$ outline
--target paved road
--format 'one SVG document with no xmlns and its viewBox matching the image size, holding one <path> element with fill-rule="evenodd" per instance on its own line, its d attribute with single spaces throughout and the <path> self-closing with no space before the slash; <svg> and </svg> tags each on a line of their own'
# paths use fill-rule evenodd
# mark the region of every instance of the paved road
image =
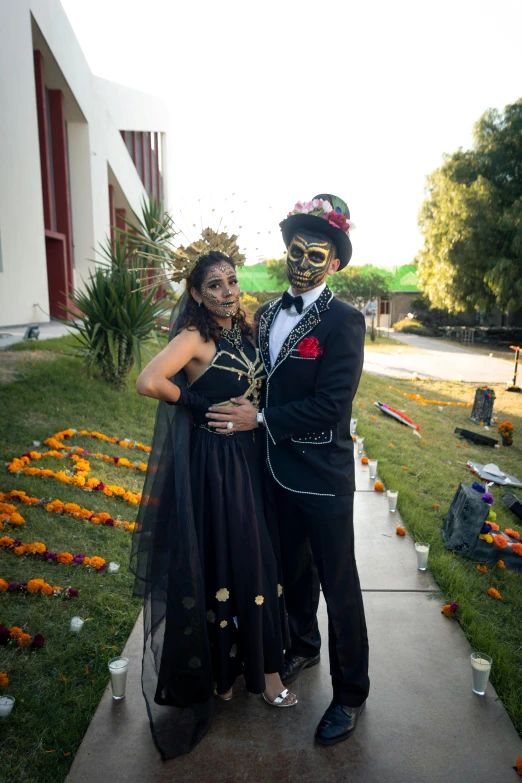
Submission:
<svg viewBox="0 0 522 783">
<path fill-rule="evenodd" d="M 435 380 L 450 380 L 483 383 L 507 383 L 511 381 L 513 373 L 513 363 L 505 360 L 487 356 L 462 347 L 451 345 L 443 341 L 409 334 L 396 334 L 390 333 L 390 337 L 398 341 L 397 351 L 388 348 L 380 353 L 378 349 L 367 349 L 365 357 L 364 369 L 369 373 L 397 378 L 411 377 L 415 375 L 421 378 L 431 378 Z M 409 346 L 408 350 L 401 350 L 401 343 Z M 413 349 L 418 349 L 418 353 Z"/>
</svg>

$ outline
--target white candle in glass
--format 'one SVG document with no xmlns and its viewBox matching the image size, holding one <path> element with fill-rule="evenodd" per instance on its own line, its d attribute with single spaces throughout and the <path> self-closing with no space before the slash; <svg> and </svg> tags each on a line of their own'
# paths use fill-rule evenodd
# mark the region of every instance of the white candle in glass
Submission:
<svg viewBox="0 0 522 783">
<path fill-rule="evenodd" d="M 364 445 L 364 437 L 357 437 L 356 441 L 358 454 L 362 454 L 363 453 Z"/>
<path fill-rule="evenodd" d="M 395 513 L 397 505 L 398 491 L 393 491 L 387 490 L 387 497 L 389 506 L 389 510 L 391 513 Z"/>
<path fill-rule="evenodd" d="M 350 433 L 352 436 L 356 435 L 357 421 L 359 420 L 352 418 L 350 422 Z"/>
<path fill-rule="evenodd" d="M 13 708 L 15 702 L 15 698 L 10 696 L 0 696 L 0 717 L 7 717 L 11 712 Z"/>
<path fill-rule="evenodd" d="M 429 543 L 420 542 L 416 542 L 415 547 L 417 558 L 418 569 L 422 571 L 427 569 L 428 558 L 430 547 Z"/>
<path fill-rule="evenodd" d="M 116 573 L 120 568 L 120 564 L 119 564 L 115 562 L 110 562 L 108 565 L 107 569 L 108 573 Z"/>
<path fill-rule="evenodd" d="M 70 631 L 78 633 L 82 628 L 84 624 L 84 620 L 81 618 L 76 616 L 71 619 L 70 627 Z"/>
<path fill-rule="evenodd" d="M 120 655 L 119 657 L 111 659 L 108 664 L 111 680 L 113 699 L 118 700 L 124 698 L 125 693 L 129 659 Z"/>
<path fill-rule="evenodd" d="M 474 693 L 478 695 L 485 695 L 486 690 L 492 664 L 492 658 L 479 652 L 475 652 L 471 654 L 472 675 L 472 688 Z"/>
<path fill-rule="evenodd" d="M 368 463 L 369 469 L 369 473 L 370 479 L 375 479 L 377 474 L 377 470 L 378 460 L 374 460 L 370 459 Z"/>
</svg>

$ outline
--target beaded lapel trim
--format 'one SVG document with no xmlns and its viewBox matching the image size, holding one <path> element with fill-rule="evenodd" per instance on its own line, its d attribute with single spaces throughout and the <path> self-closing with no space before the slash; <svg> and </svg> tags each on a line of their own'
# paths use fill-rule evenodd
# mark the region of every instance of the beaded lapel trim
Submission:
<svg viewBox="0 0 522 783">
<path fill-rule="evenodd" d="M 260 319 L 259 346 L 268 375 L 272 374 L 288 356 L 296 343 L 315 327 L 321 320 L 320 313 L 326 311 L 333 296 L 330 289 L 326 287 L 312 307 L 303 317 L 290 332 L 282 346 L 273 368 L 271 367 L 269 345 L 270 329 L 276 316 L 279 312 L 281 304 L 281 298 L 274 301 Z"/>
</svg>

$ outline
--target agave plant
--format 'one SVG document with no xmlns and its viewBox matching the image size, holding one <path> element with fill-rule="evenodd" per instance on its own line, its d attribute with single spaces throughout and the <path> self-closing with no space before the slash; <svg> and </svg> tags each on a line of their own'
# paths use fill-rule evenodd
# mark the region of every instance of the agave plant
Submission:
<svg viewBox="0 0 522 783">
<path fill-rule="evenodd" d="M 159 319 L 166 314 L 165 297 L 157 298 L 154 291 L 146 292 L 140 286 L 139 260 L 122 236 L 118 236 L 113 243 L 109 238 L 101 249 L 101 260 L 82 290 L 75 292 L 71 299 L 71 308 L 67 311 L 76 319 L 68 324 L 70 329 L 75 329 L 79 352 L 83 355 L 88 372 L 98 368 L 104 380 L 118 390 L 124 389 L 131 369 L 135 363 L 141 370 L 141 353 L 147 350 L 146 343 L 153 335 Z"/>
</svg>

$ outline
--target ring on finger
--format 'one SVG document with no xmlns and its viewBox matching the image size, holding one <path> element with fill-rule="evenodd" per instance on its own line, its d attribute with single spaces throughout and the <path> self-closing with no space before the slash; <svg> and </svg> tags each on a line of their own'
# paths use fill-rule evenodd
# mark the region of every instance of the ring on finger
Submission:
<svg viewBox="0 0 522 783">
<path fill-rule="evenodd" d="M 228 421 L 226 425 L 227 430 L 232 430 L 234 425 L 233 426 L 233 422 L 229 421 Z"/>
</svg>

